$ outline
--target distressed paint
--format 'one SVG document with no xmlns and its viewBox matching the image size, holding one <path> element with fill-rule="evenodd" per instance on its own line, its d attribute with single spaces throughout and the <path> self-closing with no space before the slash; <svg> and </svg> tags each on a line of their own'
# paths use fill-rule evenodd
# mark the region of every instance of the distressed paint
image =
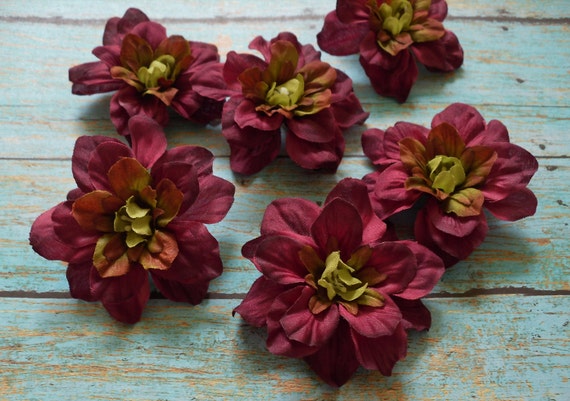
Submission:
<svg viewBox="0 0 570 401">
<path fill-rule="evenodd" d="M 0 105 L 0 332 L 0 400 L 76 400 L 281 399 L 492 400 L 570 400 L 569 337 L 570 176 L 568 126 L 570 119 L 570 49 L 568 42 L 570 15 L 567 0 L 449 0 L 449 15 L 444 24 L 458 35 L 466 53 L 465 65 L 455 74 L 436 75 L 423 71 L 406 105 L 375 95 L 355 56 L 341 58 L 323 54 L 323 59 L 351 76 L 357 94 L 371 116 L 365 125 L 346 132 L 346 156 L 335 175 L 302 171 L 284 156 L 253 177 L 236 177 L 228 168 L 229 149 L 217 126 L 198 127 L 175 117 L 167 129 L 170 145 L 201 144 L 216 153 L 215 173 L 236 183 L 236 202 L 223 222 L 208 227 L 219 240 L 226 273 L 212 282 L 210 298 L 196 308 L 152 298 L 140 323 L 130 327 L 112 321 L 101 306 L 69 299 L 63 263 L 46 261 L 33 252 L 26 241 L 33 218 L 64 198 L 73 185 L 69 163 L 74 141 L 80 135 L 102 134 L 117 137 L 108 118 L 109 95 L 72 96 L 66 72 L 71 65 L 95 60 L 90 51 L 100 44 L 104 23 L 111 16 L 122 15 L 131 2 L 103 0 L 89 3 L 67 0 L 3 1 L 0 7 L 1 100 Z M 511 140 L 539 157 L 540 168 L 530 186 L 540 199 L 537 215 L 517 222 L 490 221 L 490 232 L 484 244 L 466 260 L 448 270 L 426 303 L 433 313 L 431 332 L 411 334 L 408 358 L 397 365 L 391 378 L 361 369 L 341 390 L 333 390 L 319 381 L 303 362 L 269 355 L 264 349 L 264 331 L 245 326 L 239 317 L 231 318 L 231 312 L 259 273 L 240 253 L 241 244 L 257 236 L 263 209 L 275 198 L 295 195 L 321 202 L 334 184 L 344 177 L 360 177 L 372 170 L 360 147 L 360 134 L 368 127 L 384 128 L 403 120 L 428 125 L 433 115 L 455 100 L 475 105 L 487 120 L 500 119 L 509 129 Z M 284 30 L 294 31 L 302 42 L 314 44 L 325 14 L 334 8 L 334 0 L 268 2 L 257 0 L 173 0 L 166 2 L 140 2 L 135 5 L 166 26 L 168 33 L 217 44 L 223 60 L 229 50 L 245 52 L 252 37 L 262 33 L 267 39 Z"/>
</svg>

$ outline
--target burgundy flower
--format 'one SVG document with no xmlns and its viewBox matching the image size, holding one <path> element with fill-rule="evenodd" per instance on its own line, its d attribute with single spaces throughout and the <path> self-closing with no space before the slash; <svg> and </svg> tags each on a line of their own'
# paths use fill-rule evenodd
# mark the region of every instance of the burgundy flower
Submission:
<svg viewBox="0 0 570 401">
<path fill-rule="evenodd" d="M 320 48 L 333 55 L 360 54 L 360 61 L 376 92 L 384 96 L 394 97 L 400 102 L 405 102 L 418 75 L 417 61 L 431 71 L 442 72 L 450 72 L 460 67 L 463 62 L 463 51 L 456 36 L 450 31 L 444 28 L 442 22 L 447 14 L 447 3 L 443 0 L 338 0 L 336 10 L 327 15 L 322 30 L 316 37 Z"/>
<path fill-rule="evenodd" d="M 210 44 L 185 40 L 182 36 L 175 35 L 167 37 L 165 27 L 155 22 L 149 21 L 148 17 L 138 9 L 129 8 L 122 18 L 115 17 L 108 20 L 103 37 L 103 46 L 96 47 L 92 52 L 101 61 L 84 63 L 69 69 L 69 79 L 73 82 L 72 93 L 82 95 L 116 91 L 111 100 L 110 112 L 112 121 L 121 135 L 128 135 L 128 119 L 142 112 L 164 126 L 169 122 L 168 105 L 183 117 L 201 124 L 206 124 L 220 119 L 225 96 L 219 90 L 225 86 L 222 75 L 223 64 L 219 62 L 219 55 L 216 47 Z"/>
<path fill-rule="evenodd" d="M 320 54 L 310 45 L 301 45 L 292 33 L 282 33 L 268 42 L 261 37 L 256 37 L 248 47 L 258 50 L 265 59 L 247 54 L 228 53 L 223 72 L 227 85 L 234 92 L 223 108 L 222 131 L 231 148 L 230 162 L 232 171 L 244 174 L 252 174 L 261 170 L 277 156 L 281 147 L 281 128 L 285 127 L 287 152 L 293 161 L 303 168 L 335 170 L 341 161 L 345 145 L 342 131 L 354 125 L 363 123 L 367 117 L 353 91 L 352 82 L 345 74 L 320 60 Z"/>
<path fill-rule="evenodd" d="M 212 174 L 213 155 L 205 148 L 194 146 L 183 146 L 166 150 L 166 139 L 160 126 L 146 116 L 134 116 L 129 122 L 132 144 L 132 149 L 117 140 L 102 136 L 81 136 L 76 143 L 72 160 L 72 172 L 78 187 L 70 192 L 66 200 L 40 215 L 31 227 L 30 242 L 34 250 L 47 259 L 68 262 L 67 275 L 72 297 L 89 301 L 99 300 L 115 319 L 128 323 L 138 322 L 149 296 L 149 272 L 154 283 L 163 295 L 172 300 L 197 304 L 205 297 L 209 281 L 223 273 L 217 240 L 209 232 L 203 223 L 216 223 L 225 216 L 233 202 L 234 185 Z"/>
<path fill-rule="evenodd" d="M 445 270 L 440 259 L 426 248 L 412 241 L 392 241 L 384 223 L 373 213 L 365 184 L 357 179 L 343 179 L 329 194 L 322 208 L 307 200 L 294 198 L 277 199 L 268 206 L 261 224 L 261 236 L 245 244 L 241 251 L 263 275 L 255 281 L 242 303 L 235 309 L 249 324 L 259 327 L 267 326 L 267 348 L 274 354 L 304 359 L 321 378 L 332 386 L 342 386 L 360 365 L 390 375 L 394 364 L 406 355 L 407 343 L 407 329 L 423 330 L 429 328 L 431 321 L 430 313 L 419 299 L 431 291 Z"/>
<path fill-rule="evenodd" d="M 488 230 L 484 208 L 500 219 L 514 221 L 534 214 L 537 206 L 537 199 L 527 186 L 538 167 L 537 161 L 529 152 L 518 146 L 510 143 L 507 128 L 500 122 L 494 119 L 487 124 L 476 108 L 455 102 L 433 118 L 431 129 L 405 122 L 400 122 L 386 130 L 372 129 L 365 131 L 362 138 L 364 153 L 381 169 L 366 176 L 374 209 L 380 218 L 385 219 L 396 213 L 416 206 L 421 207 L 415 221 L 414 230 L 417 241 L 427 246 L 440 255 L 449 266 L 467 257 L 484 239 Z"/>
</svg>

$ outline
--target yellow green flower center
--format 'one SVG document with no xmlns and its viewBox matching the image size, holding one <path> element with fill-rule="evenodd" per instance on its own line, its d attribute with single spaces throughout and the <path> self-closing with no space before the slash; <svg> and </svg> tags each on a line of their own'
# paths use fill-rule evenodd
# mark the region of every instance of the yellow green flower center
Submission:
<svg viewBox="0 0 570 401">
<path fill-rule="evenodd" d="M 266 99 L 267 104 L 274 106 L 280 106 L 286 108 L 296 105 L 299 100 L 304 94 L 304 80 L 302 74 L 297 74 L 295 77 L 280 85 L 274 82 L 267 92 Z"/>
<path fill-rule="evenodd" d="M 389 3 L 382 3 L 378 11 L 382 23 L 382 27 L 385 31 L 390 32 L 393 38 L 403 31 L 408 31 L 413 18 L 414 12 L 412 4 L 407 0 L 394 0 Z"/>
<path fill-rule="evenodd" d="M 431 159 L 427 164 L 427 171 L 432 182 L 432 188 L 440 190 L 448 194 L 452 194 L 458 186 L 464 183 L 466 176 L 464 168 L 459 158 L 441 155 L 439 155 Z"/>
<path fill-rule="evenodd" d="M 321 287 L 325 289 L 329 300 L 332 301 L 337 296 L 346 301 L 355 301 L 363 295 L 367 288 L 368 284 L 353 276 L 355 269 L 343 262 L 340 257 L 340 252 L 336 251 L 331 253 L 327 258 L 325 262 L 325 269 L 317 283 Z"/>
<path fill-rule="evenodd" d="M 143 207 L 138 204 L 132 195 L 121 208 L 115 213 L 114 226 L 114 232 L 126 232 L 126 237 L 125 241 L 128 248 L 133 248 L 139 244 L 147 241 L 151 238 L 153 233 L 152 222 L 152 209 L 149 207 Z"/>
<path fill-rule="evenodd" d="M 174 57 L 167 54 L 168 55 L 163 55 L 152 61 L 148 67 L 140 67 L 137 73 L 137 76 L 140 82 L 144 84 L 147 89 L 153 88 L 157 88 L 161 86 L 161 81 L 172 81 L 176 78 L 174 73 L 175 69 L 176 61 Z"/>
</svg>

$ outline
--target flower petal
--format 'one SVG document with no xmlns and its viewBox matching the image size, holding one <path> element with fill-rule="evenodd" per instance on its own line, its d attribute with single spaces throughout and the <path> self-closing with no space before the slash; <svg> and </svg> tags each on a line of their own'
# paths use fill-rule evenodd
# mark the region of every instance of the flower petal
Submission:
<svg viewBox="0 0 570 401">
<path fill-rule="evenodd" d="M 151 181 L 150 173 L 134 158 L 122 158 L 110 167 L 109 172 L 108 171 L 109 182 L 115 194 L 121 199 L 126 200 L 130 197 L 138 194 L 146 187 L 150 185 Z"/>
<path fill-rule="evenodd" d="M 392 334 L 376 338 L 371 338 L 361 335 L 352 329 L 351 333 L 356 355 L 360 364 L 367 369 L 380 371 L 384 376 L 391 376 L 392 370 L 396 362 L 403 359 L 406 355 L 407 351 L 407 335 L 402 325 L 399 325 Z"/>
<path fill-rule="evenodd" d="M 290 307 L 299 298 L 303 291 L 304 286 L 296 286 L 277 296 L 272 303 L 267 315 L 267 330 L 268 336 L 266 342 L 266 346 L 271 353 L 278 355 L 282 355 L 295 358 L 300 358 L 315 352 L 317 348 L 298 342 L 287 337 L 280 323 L 280 320 Z"/>
<path fill-rule="evenodd" d="M 418 331 L 423 330 L 428 330 L 431 326 L 431 314 L 428 308 L 419 300 L 413 300 L 403 299 L 398 296 L 394 296 L 393 299 L 400 310 L 403 318 L 402 325 L 405 330 L 413 329 Z"/>
<path fill-rule="evenodd" d="M 367 20 L 363 20 L 356 23 L 347 23 L 340 21 L 336 11 L 332 11 L 326 15 L 322 29 L 317 35 L 317 43 L 321 49 L 330 54 L 338 56 L 343 56 L 358 53 L 360 43 L 368 32 L 370 28 Z"/>
<path fill-rule="evenodd" d="M 350 335 L 350 329 L 348 325 L 345 321 L 341 320 L 337 330 L 331 338 L 329 342 L 310 355 L 304 357 L 304 359 L 317 375 L 329 385 L 335 387 L 339 387 L 346 383 L 358 368 L 359 363 L 355 355 L 355 348 L 352 341 L 349 341 Z"/>
<path fill-rule="evenodd" d="M 373 286 L 384 294 L 397 294 L 406 290 L 409 283 L 413 280 L 416 273 L 417 263 L 415 256 L 409 247 L 401 241 L 386 241 L 372 247 L 372 252 L 365 266 L 356 274 L 356 278 L 366 276 L 370 268 L 375 275 L 379 274 L 387 276 L 384 280 Z"/>
<path fill-rule="evenodd" d="M 310 298 L 315 294 L 315 290 L 308 286 L 304 286 L 302 292 L 297 299 L 284 314 L 279 321 L 286 335 L 290 339 L 312 347 L 322 347 L 330 338 L 334 334 L 339 322 L 339 309 L 335 304 L 316 315 L 310 311 L 308 306 Z"/>
<path fill-rule="evenodd" d="M 108 233 L 114 232 L 114 227 L 113 223 L 115 216 L 115 212 L 126 203 L 123 200 L 106 191 L 93 191 L 76 200 L 73 204 L 71 213 L 77 222 L 84 230 L 91 231 L 107 232 Z"/>
<path fill-rule="evenodd" d="M 112 190 L 109 180 L 108 173 L 112 166 L 121 158 L 132 158 L 134 155 L 129 147 L 118 141 L 102 141 L 95 149 L 92 153 L 87 165 L 87 171 L 93 187 L 98 190 Z M 86 167 L 78 165 L 77 169 Z"/>
<path fill-rule="evenodd" d="M 332 251 L 341 250 L 341 259 L 346 261 L 360 245 L 362 241 L 363 223 L 360 215 L 354 205 L 351 204 L 340 198 L 336 198 L 324 206 L 320 216 L 316 219 L 311 228 L 311 234 L 318 247 L 326 253 L 327 257 Z"/>
<path fill-rule="evenodd" d="M 183 283 L 189 283 L 208 282 L 222 274 L 223 267 L 219 252 L 219 245 L 217 240 L 212 236 L 204 225 L 198 222 L 182 222 L 175 219 L 168 226 L 168 230 L 173 238 L 175 238 L 178 248 L 178 254 L 168 269 L 164 270 L 153 270 L 151 273 L 155 281 L 164 280 Z M 173 285 L 165 283 L 165 287 Z"/>
<path fill-rule="evenodd" d="M 401 241 L 400 243 L 405 244 L 414 254 L 416 261 L 415 275 L 411 281 L 409 281 L 404 289 L 396 294 L 398 298 L 409 300 L 415 300 L 428 295 L 439 281 L 445 270 L 443 263 L 440 258 L 427 248 L 413 241 Z"/>
<path fill-rule="evenodd" d="M 424 42 L 420 43 L 416 42 L 411 48 L 412 52 L 419 62 L 425 66 L 429 71 L 444 72 L 450 72 L 456 70 L 463 64 L 464 56 L 463 50 L 456 36 L 453 32 L 446 30 L 444 35 L 437 40 Z"/>
<path fill-rule="evenodd" d="M 74 298 L 83 300 L 89 302 L 97 301 L 99 299 L 91 292 L 91 272 L 94 268 L 91 260 L 90 260 L 79 263 L 70 263 L 67 268 L 66 273 L 66 277 L 68 281 L 70 290 L 70 295 Z"/>
<path fill-rule="evenodd" d="M 326 143 L 332 141 L 337 134 L 338 128 L 331 110 L 323 110 L 315 114 L 294 118 L 286 121 L 286 124 L 292 134 L 308 142 L 319 143 Z"/>
<path fill-rule="evenodd" d="M 329 172 L 335 172 L 341 161 L 345 146 L 345 141 L 339 128 L 335 126 L 335 136 L 333 140 L 326 143 L 320 143 L 310 142 L 302 139 L 290 132 L 287 132 L 286 141 L 286 149 L 289 156 L 296 164 L 305 169 L 314 170 L 321 170 Z"/>
<path fill-rule="evenodd" d="M 538 202 L 536 197 L 532 191 L 527 188 L 523 188 L 514 192 L 513 192 L 506 197 L 498 201 L 485 202 L 485 206 L 493 215 L 499 219 L 509 221 L 515 221 L 535 214 Z"/>
<path fill-rule="evenodd" d="M 299 252 L 307 245 L 311 245 L 311 241 L 302 239 L 302 237 L 291 237 L 280 235 L 273 235 L 269 236 L 264 236 L 264 240 L 257 246 L 253 260 L 257 268 L 269 279 L 283 285 L 292 284 L 304 283 L 308 271 L 300 259 Z"/>
<path fill-rule="evenodd" d="M 383 96 L 394 97 L 398 102 L 402 103 L 406 101 L 413 85 L 417 78 L 418 74 L 418 69 L 415 61 L 410 52 L 406 50 L 399 52 L 395 57 L 385 51 L 378 48 L 376 42 L 376 38 L 374 32 L 370 32 L 361 43 L 360 48 L 360 62 L 364 69 L 375 91 Z"/>
<path fill-rule="evenodd" d="M 185 220 L 188 219 L 208 224 L 217 223 L 225 217 L 232 205 L 234 201 L 235 186 L 230 182 L 224 179 L 211 175 L 200 179 L 199 184 L 199 191 L 197 196 L 193 203 L 184 212 L 180 214 L 180 218 Z"/>
<path fill-rule="evenodd" d="M 98 281 L 96 292 L 99 296 L 104 307 L 113 318 L 124 323 L 133 324 L 139 321 L 150 294 L 148 275 L 144 269 L 138 268 L 132 268 L 127 274 Z"/>
<path fill-rule="evenodd" d="M 278 129 L 281 127 L 283 120 L 283 116 L 277 112 L 270 116 L 262 112 L 258 112 L 255 105 L 251 100 L 243 99 L 235 109 L 234 119 L 236 124 L 241 128 L 251 127 L 261 131 L 273 131 Z"/>
<path fill-rule="evenodd" d="M 447 123 L 457 129 L 466 146 L 471 146 L 471 142 L 477 138 L 485 128 L 485 120 L 475 108 L 469 105 L 461 103 L 453 103 L 447 107 L 441 112 L 435 115 L 431 123 L 432 128 L 437 126 L 443 123 Z"/>
<path fill-rule="evenodd" d="M 99 93 L 103 93 L 117 90 L 125 85 L 123 81 L 115 79 L 111 76 L 108 65 L 100 61 L 94 62 L 84 63 L 73 67 L 69 69 L 69 81 L 73 82 L 72 89 L 72 93 L 78 95 L 89 95 Z"/>
<path fill-rule="evenodd" d="M 261 276 L 253 283 L 243 301 L 233 310 L 232 314 L 239 313 L 247 323 L 256 327 L 262 327 L 266 325 L 267 316 L 272 304 L 279 295 L 287 288 L 270 280 L 263 276 Z"/>
<path fill-rule="evenodd" d="M 384 305 L 380 307 L 375 307 L 360 305 L 356 316 L 346 310 L 343 306 L 339 306 L 340 314 L 349 324 L 352 329 L 363 336 L 372 338 L 384 336 L 392 335 L 401 322 L 402 318 L 401 312 L 395 303 L 387 295 L 383 295 L 384 301 Z"/>
<path fill-rule="evenodd" d="M 209 285 L 209 282 L 183 283 L 173 280 L 169 280 L 162 278 L 154 278 L 154 271 L 150 272 L 158 289 L 164 296 L 170 300 L 177 302 L 185 302 L 194 305 L 198 305 L 206 298 Z"/>
<path fill-rule="evenodd" d="M 146 168 L 151 168 L 155 162 L 159 159 L 166 150 L 167 146 L 167 142 L 166 137 L 162 128 L 156 121 L 144 115 L 138 115 L 129 119 L 128 125 L 131 138 L 132 149 L 138 161 Z"/>
<path fill-rule="evenodd" d="M 54 223 L 52 219 L 55 210 L 60 209 L 65 209 L 69 214 L 69 203 L 63 202 L 44 212 L 36 218 L 32 225 L 30 233 L 29 241 L 34 251 L 43 257 L 49 260 L 61 260 L 65 261 L 69 260 L 75 251 L 74 247 L 70 246 L 69 242 L 62 241 L 54 231 Z"/>
<path fill-rule="evenodd" d="M 310 228 L 320 213 L 321 209 L 316 203 L 300 198 L 282 198 L 273 201 L 266 209 L 263 218 L 260 231 L 262 235 L 285 233 L 292 233 L 306 236 L 310 236 Z"/>
<path fill-rule="evenodd" d="M 112 142 L 124 146 L 121 142 L 113 138 L 98 135 L 92 136 L 83 135 L 78 138 L 75 143 L 72 158 L 72 170 L 73 176 L 79 188 L 85 192 L 90 192 L 95 189 L 90 178 L 87 167 L 94 151 L 101 144 L 105 142 Z"/>
</svg>

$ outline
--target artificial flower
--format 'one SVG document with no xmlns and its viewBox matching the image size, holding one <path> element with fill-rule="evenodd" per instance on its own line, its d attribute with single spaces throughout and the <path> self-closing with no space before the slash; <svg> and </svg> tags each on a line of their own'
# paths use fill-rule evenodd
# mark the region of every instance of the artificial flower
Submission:
<svg viewBox="0 0 570 401">
<path fill-rule="evenodd" d="M 336 9 L 326 16 L 322 30 L 317 36 L 318 45 L 326 52 L 335 55 L 359 54 L 361 64 L 376 92 L 384 96 L 393 97 L 400 102 L 405 102 L 418 75 L 417 62 L 424 65 L 428 70 L 438 72 L 452 72 L 463 64 L 463 49 L 454 33 L 445 29 L 442 23 L 447 14 L 447 3 L 443 0 L 338 0 Z"/>
<path fill-rule="evenodd" d="M 172 107 L 182 117 L 201 124 L 219 122 L 225 97 L 219 90 L 224 87 L 222 72 L 223 64 L 219 62 L 218 50 L 215 45 L 194 41 L 189 41 L 178 35 L 167 36 L 164 26 L 150 20 L 142 11 L 130 7 L 121 18 L 115 17 L 108 20 L 103 37 L 103 45 L 95 48 L 92 52 L 100 61 L 86 63 L 72 67 L 69 71 L 69 79 L 72 83 L 72 93 L 79 95 L 87 95 L 115 91 L 110 104 L 110 117 L 120 135 L 128 135 L 128 121 L 130 117 L 142 113 L 154 119 L 164 127 L 169 121 L 168 106 Z"/>
<path fill-rule="evenodd" d="M 274 354 L 303 359 L 324 381 L 333 386 L 342 386 L 360 365 L 389 376 L 396 362 L 406 356 L 408 329 L 424 330 L 430 327 L 431 315 L 420 299 L 431 291 L 444 272 L 443 262 L 428 249 L 412 241 L 394 241 L 384 222 L 373 213 L 365 184 L 360 180 L 347 178 L 338 183 L 328 196 L 322 208 L 310 201 L 298 198 L 275 199 L 266 209 L 261 225 L 261 235 L 245 244 L 241 251 L 262 274 L 254 283 L 243 301 L 235 310 L 252 326 L 267 328 L 267 349 Z"/>
<path fill-rule="evenodd" d="M 362 143 L 364 152 L 379 169 L 364 178 L 368 184 L 374 209 L 380 218 L 385 219 L 398 212 L 410 209 L 415 206 L 420 209 L 414 223 L 414 234 L 417 241 L 427 246 L 439 255 L 450 266 L 467 257 L 482 243 L 488 230 L 484 208 L 498 219 L 512 221 L 533 215 L 537 206 L 537 198 L 527 186 L 538 167 L 537 159 L 526 150 L 510 142 L 507 129 L 500 121 L 494 120 L 487 123 L 476 109 L 466 104 L 454 103 L 436 115 L 432 120 L 431 129 L 407 122 L 399 122 L 385 131 L 373 128 L 363 132 Z"/>
<path fill-rule="evenodd" d="M 263 37 L 256 37 L 248 47 L 262 53 L 263 59 L 253 55 L 229 52 L 222 73 L 232 95 L 223 108 L 222 132 L 231 147 L 230 166 L 233 171 L 242 174 L 255 174 L 277 157 L 281 147 L 281 131 L 283 126 L 286 133 L 285 145 L 288 155 L 298 165 L 306 169 L 336 170 L 344 152 L 343 130 L 365 121 L 367 117 L 353 91 L 352 82 L 348 76 L 320 60 L 320 54 L 310 45 L 301 45 L 293 34 L 285 32 L 267 42 Z"/>
<path fill-rule="evenodd" d="M 40 215 L 31 226 L 30 242 L 34 250 L 46 259 L 67 261 L 67 277 L 72 297 L 88 301 L 100 301 L 112 317 L 126 323 L 137 323 L 150 294 L 150 276 L 159 291 L 167 298 L 176 301 L 197 304 L 205 297 L 210 281 L 222 273 L 218 242 L 209 232 L 204 223 L 217 223 L 225 216 L 233 202 L 234 185 L 212 174 L 213 155 L 206 149 L 198 146 L 182 146 L 168 150 L 165 136 L 160 125 L 148 117 L 138 115 L 129 120 L 132 148 L 117 140 L 102 136 L 82 136 L 77 139 L 72 158 L 72 172 L 78 187 L 68 193 L 67 199 Z"/>
</svg>

